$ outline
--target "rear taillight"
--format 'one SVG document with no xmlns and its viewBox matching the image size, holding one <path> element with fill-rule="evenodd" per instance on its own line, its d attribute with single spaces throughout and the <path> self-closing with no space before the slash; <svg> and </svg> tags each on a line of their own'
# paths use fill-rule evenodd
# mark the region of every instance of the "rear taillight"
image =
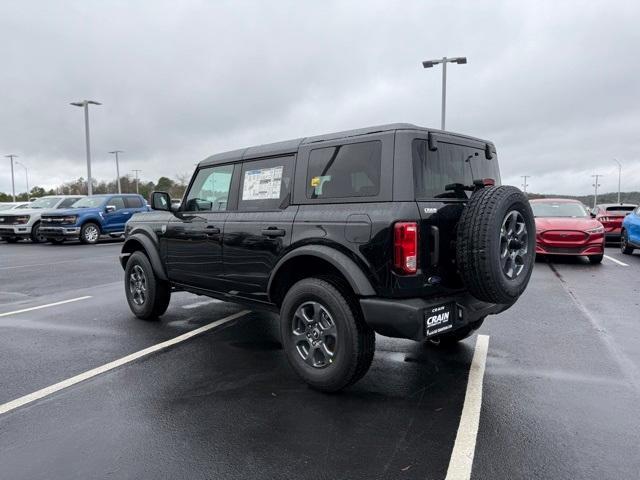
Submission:
<svg viewBox="0 0 640 480">
<path fill-rule="evenodd" d="M 394 266 L 401 274 L 415 274 L 417 271 L 418 233 L 418 226 L 416 222 L 399 222 L 394 225 Z"/>
</svg>

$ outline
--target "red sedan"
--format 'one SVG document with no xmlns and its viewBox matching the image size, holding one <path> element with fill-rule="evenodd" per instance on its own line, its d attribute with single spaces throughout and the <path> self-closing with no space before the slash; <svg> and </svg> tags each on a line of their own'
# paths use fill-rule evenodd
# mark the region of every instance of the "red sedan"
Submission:
<svg viewBox="0 0 640 480">
<path fill-rule="evenodd" d="M 600 222 L 592 218 L 583 204 L 577 200 L 565 199 L 537 199 L 530 202 L 535 217 L 536 227 L 536 253 L 543 255 L 572 255 L 587 256 L 591 263 L 597 264 L 602 261 L 604 253 L 605 229 Z"/>
<path fill-rule="evenodd" d="M 638 205 L 620 203 L 622 204 L 604 204 L 598 205 L 592 210 L 591 215 L 602 224 L 605 229 L 605 236 L 606 240 L 612 240 L 619 241 L 620 239 L 621 229 L 622 223 L 626 215 L 627 215 L 636 209 Z"/>
</svg>

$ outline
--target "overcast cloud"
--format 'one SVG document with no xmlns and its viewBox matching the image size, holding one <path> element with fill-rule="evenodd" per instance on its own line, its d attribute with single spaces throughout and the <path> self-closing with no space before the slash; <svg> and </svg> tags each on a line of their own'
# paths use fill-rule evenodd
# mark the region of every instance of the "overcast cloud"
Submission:
<svg viewBox="0 0 640 480">
<path fill-rule="evenodd" d="M 640 26 L 640 2 L 522 2 L 381 1 L 347 2 L 250 2 L 146 1 L 4 2 L 0 6 L 0 154 L 16 153 L 31 170 L 30 184 L 50 187 L 86 174 L 82 110 L 68 104 L 87 97 L 104 103 L 91 109 L 93 173 L 98 180 L 115 178 L 115 165 L 108 151 L 122 148 L 121 174 L 138 167 L 145 181 L 192 171 L 194 163 L 213 153 L 257 144 L 391 122 L 409 122 L 439 128 L 441 68 L 423 70 L 420 61 L 437 57 L 466 55 L 470 63 L 449 66 L 447 127 L 451 130 L 493 140 L 497 144 L 504 183 L 521 185 L 520 175 L 531 175 L 529 191 L 579 194 L 592 192 L 590 174 L 603 173 L 602 191 L 617 189 L 616 157 L 624 164 L 623 190 L 640 190 Z M 9 159 L 0 158 L 0 191 L 11 192 Z M 17 168 L 16 189 L 24 192 L 24 171 Z"/>
</svg>

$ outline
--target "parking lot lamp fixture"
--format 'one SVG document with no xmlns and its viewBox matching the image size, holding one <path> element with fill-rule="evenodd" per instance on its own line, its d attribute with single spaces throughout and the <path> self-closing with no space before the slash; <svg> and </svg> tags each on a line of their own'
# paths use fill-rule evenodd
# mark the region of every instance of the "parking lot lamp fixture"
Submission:
<svg viewBox="0 0 640 480">
<path fill-rule="evenodd" d="M 95 101 L 89 100 L 83 100 L 76 102 L 72 102 L 71 105 L 80 107 L 84 108 L 85 130 L 86 150 L 87 170 L 87 189 L 88 195 L 92 195 L 92 187 L 91 164 L 90 140 L 89 119 L 88 105 L 101 105 L 101 103 Z"/>
<path fill-rule="evenodd" d="M 621 205 L 621 173 L 622 167 L 621 163 L 617 159 L 613 159 L 614 161 L 618 166 L 618 190 L 617 203 Z"/>
<path fill-rule="evenodd" d="M 116 169 L 117 177 L 117 185 L 118 193 L 121 194 L 121 186 L 119 170 L 119 156 L 118 158 L 119 153 L 123 153 L 123 151 L 121 150 L 115 150 L 108 153 L 113 154 L 115 154 Z"/>
<path fill-rule="evenodd" d="M 12 194 L 13 202 L 15 202 L 16 201 L 15 192 L 14 169 L 14 159 L 18 156 L 13 154 L 7 154 L 9 155 L 5 155 L 5 157 L 10 159 L 11 169 Z"/>
<path fill-rule="evenodd" d="M 445 130 L 446 97 L 446 71 L 447 63 L 466 64 L 468 59 L 465 57 L 456 57 L 450 58 L 444 57 L 441 59 L 428 60 L 422 62 L 423 68 L 431 68 L 436 65 L 442 63 L 442 90 L 441 113 L 441 130 Z"/>
<path fill-rule="evenodd" d="M 600 186 L 599 182 L 599 178 L 605 175 L 597 174 L 595 174 L 591 176 L 595 178 L 594 184 L 593 185 L 595 189 L 594 194 L 594 201 L 593 208 L 595 208 L 597 204 L 598 187 Z"/>
<path fill-rule="evenodd" d="M 522 183 L 523 188 L 523 192 L 526 193 L 527 191 L 527 187 L 530 185 L 527 183 L 527 179 L 530 178 L 530 175 L 524 175 L 520 177 L 523 178 L 523 185 Z"/>
<path fill-rule="evenodd" d="M 136 178 L 136 194 L 139 194 L 139 182 L 138 173 L 142 171 L 143 170 L 136 169 L 131 170 L 134 172 L 135 172 Z"/>
<path fill-rule="evenodd" d="M 30 192 L 29 188 L 28 169 L 25 165 L 18 161 L 14 162 L 18 165 L 19 165 L 24 168 L 25 172 L 25 176 L 27 193 L 27 201 L 31 200 L 30 199 L 29 192 Z"/>
</svg>

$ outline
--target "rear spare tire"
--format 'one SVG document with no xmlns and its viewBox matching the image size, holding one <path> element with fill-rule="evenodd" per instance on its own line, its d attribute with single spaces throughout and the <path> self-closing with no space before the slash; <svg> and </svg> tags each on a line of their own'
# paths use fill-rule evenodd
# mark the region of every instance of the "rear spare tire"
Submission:
<svg viewBox="0 0 640 480">
<path fill-rule="evenodd" d="M 513 304 L 524 291 L 529 281 L 535 259 L 535 226 L 534 217 L 527 198 L 519 189 L 511 186 L 495 186 L 481 189 L 473 194 L 463 211 L 458 225 L 456 256 L 459 272 L 470 293 L 477 298 L 490 303 Z"/>
</svg>

